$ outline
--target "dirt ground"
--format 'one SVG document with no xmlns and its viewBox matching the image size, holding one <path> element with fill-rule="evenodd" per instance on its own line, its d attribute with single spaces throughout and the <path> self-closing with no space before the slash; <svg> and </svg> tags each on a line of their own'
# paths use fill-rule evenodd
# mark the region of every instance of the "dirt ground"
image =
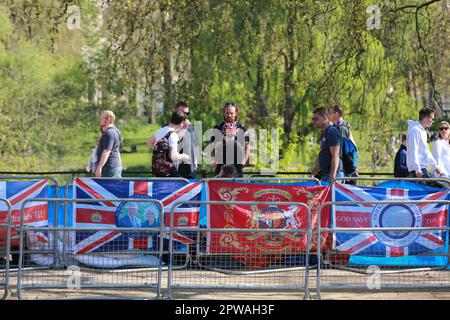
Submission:
<svg viewBox="0 0 450 320">
<path fill-rule="evenodd" d="M 162 271 L 161 286 L 162 290 L 161 299 L 204 300 L 304 300 L 305 270 L 256 274 L 227 274 L 205 270 L 176 270 L 171 275 L 173 287 L 171 294 L 168 293 L 168 271 Z M 157 273 L 155 269 L 141 270 L 133 269 L 116 271 L 96 270 L 81 270 L 79 274 L 79 282 L 73 282 L 73 274 L 65 270 L 24 270 L 23 287 L 20 291 L 21 299 L 31 300 L 38 299 L 156 299 Z M 321 286 L 328 287 L 322 289 L 320 299 L 325 300 L 450 300 L 450 271 L 428 271 L 380 274 L 375 283 L 370 276 L 341 270 L 324 270 L 321 274 Z M 11 271 L 9 300 L 15 300 L 19 298 L 17 294 L 17 273 Z M 317 299 L 316 285 L 317 273 L 312 269 L 309 280 L 310 299 Z M 93 288 L 112 285 L 127 287 L 128 288 Z M 221 286 L 229 286 L 234 287 L 223 291 Z M 416 288 L 419 286 L 432 286 L 435 288 Z M 281 290 L 281 287 L 289 287 L 289 291 Z M 403 286 L 409 286 L 410 288 L 397 289 Z M 197 289 L 201 286 L 211 288 Z M 262 286 L 262 290 L 253 290 Z M 349 291 L 350 286 L 356 287 Z M 33 288 L 37 286 L 48 288 Z M 145 288 L 131 288 L 140 286 Z M 188 289 L 183 287 L 194 287 Z"/>
</svg>

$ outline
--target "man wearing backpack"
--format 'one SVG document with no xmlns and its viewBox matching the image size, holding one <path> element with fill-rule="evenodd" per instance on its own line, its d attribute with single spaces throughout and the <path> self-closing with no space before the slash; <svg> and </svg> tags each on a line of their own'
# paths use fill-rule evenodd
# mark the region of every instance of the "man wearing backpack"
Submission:
<svg viewBox="0 0 450 320">
<path fill-rule="evenodd" d="M 123 139 L 119 130 L 114 126 L 115 116 L 113 112 L 109 110 L 106 110 L 101 113 L 99 123 L 101 132 L 102 132 L 97 149 L 97 159 L 95 174 L 96 177 L 107 177 L 120 178 L 122 171 L 122 164 L 120 154 L 120 145 Z"/>
<path fill-rule="evenodd" d="M 331 107 L 330 113 L 330 120 L 336 127 L 340 131 L 342 139 L 341 152 L 341 159 L 343 163 L 343 167 L 345 176 L 354 177 L 358 177 L 357 160 L 357 151 L 356 144 L 350 131 L 348 122 L 343 119 L 343 109 L 340 105 L 336 104 Z M 356 184 L 356 180 L 349 180 L 345 183 L 352 184 Z"/>
<path fill-rule="evenodd" d="M 312 120 L 315 126 L 321 130 L 322 134 L 320 138 L 320 150 L 317 163 L 310 176 L 316 176 L 320 171 L 322 181 L 330 182 L 337 177 L 343 177 L 344 175 L 342 169 L 342 162 L 340 156 L 341 136 L 339 131 L 330 121 L 328 112 L 323 106 L 314 110 Z"/>
<path fill-rule="evenodd" d="M 186 114 L 180 110 L 172 114 L 169 125 L 160 129 L 151 137 L 147 141 L 147 145 L 153 150 L 152 163 L 152 173 L 157 177 L 178 177 L 177 167 L 181 161 L 190 162 L 190 157 L 186 154 L 182 153 L 178 153 L 178 138 L 177 131 L 183 127 L 186 119 Z"/>
</svg>

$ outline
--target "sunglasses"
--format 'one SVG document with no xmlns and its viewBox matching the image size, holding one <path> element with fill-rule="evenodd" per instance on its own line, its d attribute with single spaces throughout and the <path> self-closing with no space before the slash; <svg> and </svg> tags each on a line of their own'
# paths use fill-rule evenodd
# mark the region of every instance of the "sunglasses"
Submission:
<svg viewBox="0 0 450 320">
<path fill-rule="evenodd" d="M 439 130 L 442 131 L 447 130 L 450 128 L 448 127 L 440 127 Z"/>
</svg>

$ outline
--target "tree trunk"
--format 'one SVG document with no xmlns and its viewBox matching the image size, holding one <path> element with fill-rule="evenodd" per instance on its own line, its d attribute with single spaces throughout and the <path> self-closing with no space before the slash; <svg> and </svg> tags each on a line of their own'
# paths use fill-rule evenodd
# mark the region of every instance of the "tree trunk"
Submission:
<svg viewBox="0 0 450 320">
<path fill-rule="evenodd" d="M 268 111 L 266 98 L 264 94 L 264 79 L 265 73 L 264 75 L 265 66 L 263 53 L 261 52 L 258 57 L 257 62 L 257 79 L 255 87 L 256 98 L 257 102 L 257 109 L 255 114 L 261 115 L 255 119 L 256 124 L 262 127 L 267 124 L 268 116 Z"/>
<path fill-rule="evenodd" d="M 290 140 L 290 136 L 292 129 L 293 119 L 295 115 L 292 98 L 293 94 L 294 85 L 293 80 L 295 61 L 294 60 L 294 44 L 293 25 L 295 16 L 295 12 L 290 11 L 288 21 L 287 29 L 288 47 L 288 52 L 284 54 L 285 62 L 284 92 L 285 99 L 284 125 L 283 123 L 284 133 L 288 138 L 288 143 Z"/>
</svg>

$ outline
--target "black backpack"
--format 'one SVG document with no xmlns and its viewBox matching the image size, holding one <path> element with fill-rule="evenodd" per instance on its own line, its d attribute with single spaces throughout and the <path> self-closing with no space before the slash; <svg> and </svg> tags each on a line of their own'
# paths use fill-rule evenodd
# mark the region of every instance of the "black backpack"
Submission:
<svg viewBox="0 0 450 320">
<path fill-rule="evenodd" d="M 170 157 L 170 153 L 169 144 L 168 140 L 170 136 L 174 131 L 169 131 L 166 135 L 157 142 L 153 150 L 152 161 L 152 172 L 154 176 L 159 177 L 177 177 L 177 171 L 175 166 Z"/>
</svg>

